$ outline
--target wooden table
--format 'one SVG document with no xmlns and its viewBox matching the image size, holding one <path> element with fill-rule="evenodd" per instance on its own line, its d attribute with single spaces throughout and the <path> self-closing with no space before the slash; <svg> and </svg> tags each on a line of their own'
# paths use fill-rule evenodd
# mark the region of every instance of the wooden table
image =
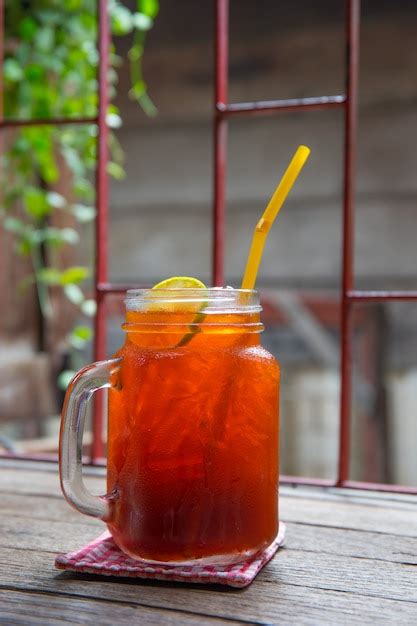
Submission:
<svg viewBox="0 0 417 626">
<path fill-rule="evenodd" d="M 281 514 L 287 525 L 287 544 L 259 575 L 251 586 L 242 591 L 217 587 L 136 581 L 60 572 L 53 567 L 56 552 L 72 550 L 91 540 L 102 531 L 103 525 L 72 510 L 61 496 L 55 465 L 39 465 L 27 462 L 0 461 L 0 624 L 58 624 L 69 623 L 119 626 L 125 624 L 225 624 L 417 624 L 417 498 L 320 489 L 282 488 L 281 493 Z M 103 489 L 104 482 L 101 470 L 88 471 L 88 484 L 97 492 Z"/>
</svg>

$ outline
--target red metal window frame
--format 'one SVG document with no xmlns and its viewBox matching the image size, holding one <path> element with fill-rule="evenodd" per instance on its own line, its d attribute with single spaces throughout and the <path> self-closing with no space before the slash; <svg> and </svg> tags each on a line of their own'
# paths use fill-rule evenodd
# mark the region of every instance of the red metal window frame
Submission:
<svg viewBox="0 0 417 626">
<path fill-rule="evenodd" d="M 417 487 L 349 480 L 350 457 L 352 346 L 351 325 L 353 307 L 357 304 L 396 301 L 417 301 L 417 291 L 380 291 L 356 290 L 354 276 L 354 201 L 356 156 L 360 13 L 360 0 L 345 0 L 345 94 L 295 99 L 231 103 L 228 102 L 229 21 L 229 0 L 214 0 L 215 14 L 214 55 L 214 153 L 212 261 L 212 285 L 224 284 L 225 204 L 228 120 L 233 117 L 271 115 L 292 111 L 342 109 L 344 116 L 344 165 L 341 296 L 341 357 L 340 364 L 341 386 L 338 475 L 336 481 L 305 477 L 281 476 L 282 483 L 365 489 L 417 494 Z M 98 128 L 97 144 L 96 191 L 97 215 L 95 233 L 96 250 L 95 259 L 95 293 L 97 304 L 95 323 L 94 357 L 97 361 L 106 358 L 106 321 L 105 300 L 109 294 L 123 294 L 126 289 L 138 287 L 132 284 L 113 284 L 108 281 L 108 179 L 106 171 L 108 156 L 108 130 L 106 124 L 106 112 L 108 104 L 107 78 L 110 34 L 106 0 L 97 0 L 99 65 L 98 70 L 98 117 L 75 119 L 21 120 L 4 120 L 0 111 L 0 129 L 29 125 L 96 124 Z M 98 395 L 93 418 L 93 439 L 90 463 L 97 464 L 102 461 L 104 446 L 102 437 L 103 427 L 103 401 Z M 0 21 L 5 7 L 0 0 Z M 0 22 L 0 37 L 3 33 L 3 26 Z M 43 459 L 52 460 L 49 455 Z"/>
</svg>

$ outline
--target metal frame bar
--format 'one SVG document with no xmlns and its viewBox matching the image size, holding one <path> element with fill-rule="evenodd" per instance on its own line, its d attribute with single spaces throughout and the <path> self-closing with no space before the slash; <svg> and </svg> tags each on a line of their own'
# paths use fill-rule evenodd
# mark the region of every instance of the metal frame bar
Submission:
<svg viewBox="0 0 417 626">
<path fill-rule="evenodd" d="M 348 290 L 345 294 L 346 299 L 353 303 L 371 303 L 391 301 L 413 301 L 417 300 L 417 291 L 368 291 Z"/>
<path fill-rule="evenodd" d="M 352 353 L 351 321 L 353 308 L 356 304 L 395 301 L 417 301 L 417 291 L 386 291 L 356 290 L 354 286 L 354 203 L 356 154 L 360 14 L 360 0 L 346 0 L 345 69 L 345 94 L 308 98 L 228 103 L 229 19 L 229 0 L 214 0 L 215 16 L 214 43 L 213 196 L 212 285 L 224 285 L 225 209 L 228 119 L 235 117 L 249 117 L 299 111 L 342 109 L 344 113 L 344 171 L 342 273 L 341 278 L 341 386 L 338 477 L 334 480 L 292 476 L 280 476 L 283 484 L 308 485 L 417 494 L 417 487 L 353 481 L 349 477 L 351 410 L 351 375 Z M 96 244 L 95 267 L 95 295 L 97 303 L 94 354 L 97 360 L 106 358 L 106 321 L 105 300 L 108 295 L 122 295 L 127 289 L 139 287 L 133 284 L 115 284 L 108 282 L 108 181 L 106 169 L 108 157 L 108 130 L 106 124 L 106 113 L 108 102 L 107 74 L 110 36 L 106 0 L 97 0 L 99 65 L 98 70 L 98 116 L 89 118 L 30 120 L 4 120 L 0 106 L 0 129 L 31 125 L 97 124 L 98 128 L 97 145 L 96 194 L 97 217 L 95 234 Z M 104 449 L 102 438 L 103 418 L 102 399 L 98 395 L 93 420 L 93 442 L 90 459 L 91 464 L 102 465 Z M 44 454 L 35 456 L 23 455 L 6 455 L 17 459 L 55 461 L 55 455 Z M 0 1 L 0 47 L 2 41 L 4 4 Z"/>
<path fill-rule="evenodd" d="M 345 67 L 346 96 L 344 116 L 345 139 L 344 152 L 344 190 L 343 213 L 342 282 L 341 307 L 341 361 L 340 365 L 341 379 L 338 476 L 337 484 L 342 486 L 349 476 L 350 454 L 351 404 L 352 339 L 351 334 L 351 322 L 352 304 L 347 295 L 354 285 L 354 204 L 356 153 L 359 51 L 360 0 L 346 0 L 346 43 Z"/>
<path fill-rule="evenodd" d="M 247 102 L 226 104 L 216 99 L 216 111 L 219 116 L 226 117 L 238 117 L 243 116 L 248 117 L 260 115 L 274 114 L 277 112 L 289 112 L 305 110 L 315 110 L 335 108 L 340 108 L 344 107 L 346 100 L 345 96 L 341 95 L 327 96 L 306 98 L 263 101 Z"/>
<path fill-rule="evenodd" d="M 106 118 L 109 100 L 108 91 L 109 47 L 110 40 L 109 21 L 107 6 L 107 0 L 98 0 L 98 51 L 99 55 L 98 78 L 98 125 L 97 148 L 96 183 L 96 193 L 95 254 L 95 294 L 97 306 L 94 329 L 94 357 L 96 361 L 106 359 L 106 318 L 104 297 L 105 293 L 99 289 L 99 285 L 106 282 L 108 277 L 108 208 L 109 186 L 107 171 L 108 153 L 108 128 L 106 122 Z M 95 398 L 93 417 L 93 437 L 91 449 L 91 464 L 104 455 L 103 435 L 103 396 L 100 391 Z"/>
<path fill-rule="evenodd" d="M 35 126 L 58 125 L 56 126 L 67 125 L 94 124 L 98 124 L 98 117 L 83 117 L 79 118 L 53 118 L 31 119 L 30 120 L 24 119 L 4 119 L 0 121 L 0 130 L 4 128 L 14 128 L 26 126 Z"/>
<path fill-rule="evenodd" d="M 213 225 L 212 258 L 212 282 L 214 286 L 220 286 L 224 284 L 224 255 L 225 233 L 225 204 L 226 182 L 227 148 L 227 133 L 228 129 L 226 117 L 218 108 L 227 107 L 228 93 L 229 27 L 228 23 L 229 17 L 229 0 L 222 0 L 215 3 L 214 63 L 215 67 L 214 94 L 214 131 L 213 196 Z"/>
</svg>

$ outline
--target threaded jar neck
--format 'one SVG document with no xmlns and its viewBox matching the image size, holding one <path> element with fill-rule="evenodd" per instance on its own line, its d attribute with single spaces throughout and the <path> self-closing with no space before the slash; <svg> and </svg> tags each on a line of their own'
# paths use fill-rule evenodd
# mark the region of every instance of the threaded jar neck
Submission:
<svg viewBox="0 0 417 626">
<path fill-rule="evenodd" d="M 258 291 L 252 290 L 227 288 L 187 289 L 136 289 L 127 291 L 125 300 L 126 310 L 126 323 L 121 327 L 128 332 L 161 333 L 184 332 L 200 332 L 214 334 L 232 333 L 236 334 L 261 332 L 263 328 L 259 318 L 262 308 L 260 304 Z"/>
</svg>

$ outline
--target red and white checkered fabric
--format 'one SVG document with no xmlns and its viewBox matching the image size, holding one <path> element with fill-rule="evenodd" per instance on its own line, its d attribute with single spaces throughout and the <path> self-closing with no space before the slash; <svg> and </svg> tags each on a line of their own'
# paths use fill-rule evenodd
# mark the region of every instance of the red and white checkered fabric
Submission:
<svg viewBox="0 0 417 626">
<path fill-rule="evenodd" d="M 196 583 L 215 583 L 237 587 L 244 587 L 250 584 L 265 564 L 269 562 L 284 541 L 285 533 L 285 525 L 280 523 L 278 536 L 275 541 L 262 552 L 238 564 L 223 566 L 194 565 L 190 566 L 176 565 L 158 565 L 135 560 L 123 553 L 116 545 L 110 533 L 106 532 L 90 543 L 77 551 L 57 556 L 55 562 L 56 568 L 85 573 L 98 574 L 109 576 L 130 577 Z"/>
</svg>

